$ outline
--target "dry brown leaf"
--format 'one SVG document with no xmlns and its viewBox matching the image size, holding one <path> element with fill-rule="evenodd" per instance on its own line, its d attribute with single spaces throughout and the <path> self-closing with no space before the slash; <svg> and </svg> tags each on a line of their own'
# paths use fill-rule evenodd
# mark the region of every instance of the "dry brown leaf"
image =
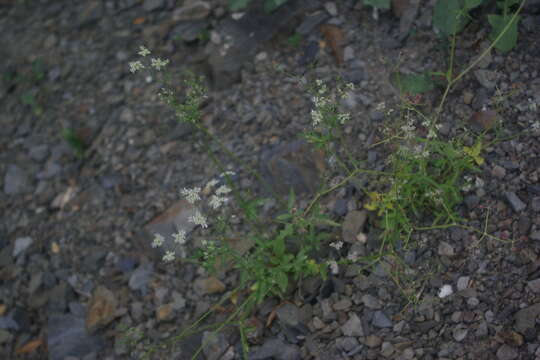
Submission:
<svg viewBox="0 0 540 360">
<path fill-rule="evenodd" d="M 496 126 L 501 120 L 500 116 L 496 111 L 492 110 L 481 110 L 473 114 L 469 120 L 469 122 L 476 130 L 481 131 L 486 130 L 490 130 Z"/>
<path fill-rule="evenodd" d="M 277 315 L 277 307 L 273 310 L 272 310 L 268 317 L 266 322 L 266 326 L 267 328 L 271 326 L 272 322 L 273 322 Z"/>
<path fill-rule="evenodd" d="M 338 27 L 334 25 L 329 24 L 325 24 L 320 26 L 320 30 L 327 42 L 330 47 L 331 48 L 336 59 L 337 64 L 340 66 L 344 63 L 343 52 L 343 46 L 345 38 L 342 30 Z"/>
<path fill-rule="evenodd" d="M 392 8 L 393 12 L 396 17 L 400 18 L 408 7 L 409 5 L 410 0 L 392 0 Z"/>
<path fill-rule="evenodd" d="M 7 306 L 4 304 L 0 304 L 0 316 L 3 316 L 5 313 L 7 309 Z"/>
<path fill-rule="evenodd" d="M 26 354 L 33 352 L 44 343 L 42 338 L 38 338 L 27 343 L 23 346 L 17 349 L 15 352 L 17 355 Z"/>
<path fill-rule="evenodd" d="M 146 18 L 144 17 L 138 17 L 133 20 L 133 24 L 138 25 L 139 25 L 145 22 L 146 20 Z"/>
<path fill-rule="evenodd" d="M 53 241 L 51 245 L 51 250 L 53 254 L 58 254 L 60 251 L 60 247 L 57 243 Z"/>
<path fill-rule="evenodd" d="M 114 319 L 117 303 L 116 297 L 112 291 L 103 286 L 100 286 L 96 288 L 90 301 L 86 321 L 87 331 L 92 332 L 99 328 L 108 324 Z"/>
</svg>

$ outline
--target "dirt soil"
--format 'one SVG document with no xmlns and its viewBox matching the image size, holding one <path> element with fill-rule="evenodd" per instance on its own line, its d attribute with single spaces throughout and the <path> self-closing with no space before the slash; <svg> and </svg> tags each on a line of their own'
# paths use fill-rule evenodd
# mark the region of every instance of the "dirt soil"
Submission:
<svg viewBox="0 0 540 360">
<path fill-rule="evenodd" d="M 311 98 L 291 74 L 334 84 L 338 75 L 355 84 L 355 91 L 339 107 L 352 115 L 344 130 L 358 158 L 376 170 L 384 168 L 389 147 L 373 147 L 392 118 L 378 110 L 380 102 L 397 113 L 401 97 L 388 79 L 396 68 L 404 72 L 445 71 L 449 60 L 446 46 L 433 30 L 431 19 L 435 1 L 421 1 L 415 17 L 396 11 L 381 11 L 375 20 L 371 9 L 358 1 L 290 2 L 271 16 L 255 11 L 231 14 L 226 1 L 124 0 L 0 0 L 0 357 L 4 359 L 133 359 L 145 344 L 162 344 L 198 319 L 237 285 L 237 273 L 225 271 L 214 277 L 189 262 L 163 263 L 159 252 L 149 246 L 153 232 L 168 231 L 191 211 L 179 194 L 180 188 L 201 186 L 222 171 L 212 163 L 191 126 L 177 123 L 173 112 L 158 101 L 158 79 L 130 72 L 128 63 L 138 59 L 138 46 L 145 45 L 157 56 L 171 60 L 168 69 L 176 74 L 188 68 L 204 76 L 210 91 L 202 109 L 204 123 L 238 158 L 263 170 L 268 181 L 279 189 L 289 170 L 272 167 L 278 157 L 311 158 L 296 141 L 300 132 L 310 127 Z M 540 144 L 538 128 L 540 101 L 540 2 L 530 0 L 522 10 L 517 47 L 506 54 L 493 50 L 451 90 L 440 117 L 442 138 L 451 139 L 465 134 L 466 145 L 471 145 L 480 124 L 471 115 L 482 110 L 496 110 L 500 123 L 486 134 L 486 140 L 499 140 L 483 150 L 484 161 L 458 211 L 471 229 L 453 228 L 414 234 L 415 246 L 399 250 L 399 260 L 387 258 L 373 267 L 343 266 L 326 281 L 310 278 L 292 290 L 287 302 L 269 298 L 250 316 L 249 359 L 500 359 L 540 359 Z M 339 251 L 326 246 L 328 255 L 338 261 L 355 251 L 372 256 L 378 247 L 377 222 L 372 215 L 361 224 L 349 221 L 362 212 L 366 196 L 352 183 L 324 199 L 325 210 L 339 223 L 346 222 L 367 239 L 367 243 L 346 243 Z M 158 359 L 190 359 L 202 343 L 199 359 L 242 359 L 243 353 L 237 326 L 230 325 L 217 334 L 203 330 L 150 357 Z M 489 45 L 488 8 L 473 13 L 474 20 L 457 39 L 455 69 L 462 70 Z M 259 191 L 257 181 L 242 167 L 222 157 L 241 189 Z M 121 341 L 122 327 L 135 327 L 145 335 L 131 347 Z M 444 92 L 437 87 L 419 99 L 430 114 Z M 205 323 L 222 322 L 235 308 L 228 300 Z M 295 179 L 297 190 L 312 190 L 317 176 Z M 410 9 L 412 2 L 398 2 Z"/>
</svg>

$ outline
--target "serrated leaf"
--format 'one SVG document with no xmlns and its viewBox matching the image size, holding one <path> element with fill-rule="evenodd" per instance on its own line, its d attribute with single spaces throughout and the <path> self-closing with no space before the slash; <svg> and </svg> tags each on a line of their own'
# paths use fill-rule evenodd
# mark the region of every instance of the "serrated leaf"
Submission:
<svg viewBox="0 0 540 360">
<path fill-rule="evenodd" d="M 461 31 L 467 23 L 466 10 L 461 4 L 460 0 L 438 0 L 435 6 L 433 18 L 433 25 L 444 34 L 448 36 L 452 35 Z"/>
<path fill-rule="evenodd" d="M 251 0 L 229 0 L 229 9 L 232 11 L 236 11 L 240 10 L 245 9 Z"/>
<path fill-rule="evenodd" d="M 279 287 L 281 292 L 284 293 L 286 292 L 288 284 L 288 275 L 283 272 L 277 272 L 275 278 L 276 282 Z"/>
<path fill-rule="evenodd" d="M 495 45 L 495 48 L 503 52 L 507 52 L 513 49 L 517 43 L 518 32 L 517 27 L 519 21 L 521 16 L 516 16 L 513 22 L 509 26 L 506 31 Z M 501 15 L 488 15 L 488 21 L 492 27 L 492 31 L 490 35 L 491 40 L 494 41 L 510 22 L 512 18 L 512 15 L 505 16 Z"/>
<path fill-rule="evenodd" d="M 390 7 L 390 0 L 364 0 L 363 3 L 365 5 L 369 5 L 376 8 L 383 9 L 389 9 Z"/>
<path fill-rule="evenodd" d="M 434 83 L 429 75 L 430 74 L 404 74 L 399 72 L 395 72 L 391 74 L 390 79 L 391 83 L 403 94 L 409 94 L 414 95 L 424 93 L 433 89 L 434 87 Z"/>
</svg>

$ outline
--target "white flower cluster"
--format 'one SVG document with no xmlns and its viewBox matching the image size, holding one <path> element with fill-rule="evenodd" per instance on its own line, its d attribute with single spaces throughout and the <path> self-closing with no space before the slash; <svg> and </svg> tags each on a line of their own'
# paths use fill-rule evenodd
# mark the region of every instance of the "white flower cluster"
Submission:
<svg viewBox="0 0 540 360">
<path fill-rule="evenodd" d="M 150 66 L 156 70 L 159 71 L 168 65 L 169 61 L 168 59 L 152 58 L 150 62 Z M 144 64 L 140 60 L 129 62 L 130 72 L 134 73 L 145 68 Z M 151 53 L 150 50 L 143 46 L 140 46 L 137 54 L 143 57 L 147 56 Z"/>
<path fill-rule="evenodd" d="M 339 242 L 334 242 L 330 243 L 330 245 L 329 246 L 334 248 L 339 251 L 342 247 L 343 246 L 343 242 L 341 241 L 337 241 Z"/>
<path fill-rule="evenodd" d="M 181 246 L 185 244 L 187 235 L 184 230 L 179 230 L 178 232 L 172 235 L 175 243 Z M 160 233 L 156 233 L 152 242 L 152 247 L 155 248 L 163 246 L 165 239 Z M 162 260 L 168 262 L 172 262 L 175 258 L 175 252 L 171 250 L 166 250 Z"/>
<path fill-rule="evenodd" d="M 230 199 L 225 196 L 233 191 L 228 185 L 221 185 L 215 190 L 213 195 L 209 198 L 208 205 L 215 210 Z M 201 200 L 201 187 L 194 187 L 192 188 L 184 188 L 180 190 L 180 195 L 184 197 L 191 205 Z M 206 216 L 202 214 L 200 210 L 195 210 L 194 214 L 188 217 L 188 221 L 204 229 L 208 228 L 208 220 Z M 182 229 L 178 229 L 178 231 L 172 235 L 174 244 L 176 244 L 181 252 L 184 253 L 184 246 L 187 240 L 187 232 Z M 165 239 L 161 234 L 156 233 L 151 245 L 155 248 L 163 246 Z M 211 179 L 205 186 L 205 193 L 210 193 L 212 189 L 218 185 L 219 181 L 216 179 Z M 174 260 L 176 255 L 175 251 L 167 250 L 163 257 L 163 261 L 169 262 Z M 207 249 L 205 250 L 207 253 L 212 251 L 212 243 L 204 241 L 203 244 Z M 236 175 L 231 170 L 221 174 L 222 177 Z"/>
<path fill-rule="evenodd" d="M 327 95 L 328 91 L 327 85 L 323 83 L 323 81 L 318 79 L 316 82 L 316 89 L 315 94 L 312 98 L 312 101 L 315 107 L 311 112 L 312 125 L 316 127 L 320 126 L 324 122 L 325 116 L 331 114 L 331 116 L 337 116 L 339 123 L 343 125 L 346 122 L 350 120 L 350 114 L 346 113 L 337 113 L 331 106 L 331 101 L 329 96 Z M 354 90 L 354 85 L 351 83 L 345 85 L 345 88 L 338 88 L 338 94 L 342 99 L 347 97 L 350 95 L 344 90 Z"/>
<path fill-rule="evenodd" d="M 193 204 L 198 201 L 202 199 L 201 198 L 199 194 L 202 188 L 198 187 L 191 188 L 193 189 L 183 188 L 180 192 L 180 194 L 185 197 L 187 201 L 191 204 Z"/>
</svg>

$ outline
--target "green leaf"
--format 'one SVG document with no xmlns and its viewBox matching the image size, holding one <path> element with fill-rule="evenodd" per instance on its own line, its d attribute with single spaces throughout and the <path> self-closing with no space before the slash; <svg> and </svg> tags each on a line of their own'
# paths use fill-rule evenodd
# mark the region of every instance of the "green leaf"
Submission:
<svg viewBox="0 0 540 360">
<path fill-rule="evenodd" d="M 495 48 L 503 52 L 507 52 L 511 50 L 515 47 L 517 43 L 518 31 L 517 26 L 521 16 L 516 16 L 513 22 L 509 26 L 506 31 L 495 45 Z M 512 18 L 512 15 L 505 16 L 501 15 L 488 15 L 488 21 L 492 27 L 492 31 L 490 35 L 491 40 L 494 41 L 510 22 Z"/>
<path fill-rule="evenodd" d="M 466 16 L 467 12 L 465 8 L 461 6 L 461 0 L 438 0 L 434 10 L 433 21 L 434 26 L 447 36 L 449 36 L 459 32 L 464 28 L 468 20 Z"/>
<path fill-rule="evenodd" d="M 384 9 L 389 9 L 390 7 L 390 0 L 364 0 L 363 3 L 365 5 L 369 5 L 375 8 Z"/>
<path fill-rule="evenodd" d="M 275 280 L 279 287 L 281 292 L 284 293 L 286 292 L 288 284 L 288 277 L 286 273 L 280 271 L 275 274 Z"/>
<path fill-rule="evenodd" d="M 464 5 L 466 9 L 472 9 L 477 7 L 481 5 L 484 1 L 485 0 L 465 0 L 465 1 Z"/>
<path fill-rule="evenodd" d="M 264 5 L 264 10 L 267 12 L 271 12 L 273 11 L 283 4 L 289 0 L 266 0 L 265 4 Z"/>
<path fill-rule="evenodd" d="M 504 8 L 508 9 L 512 6 L 519 4 L 521 0 L 498 0 L 497 3 L 497 7 L 502 10 L 506 9 Z"/>
<path fill-rule="evenodd" d="M 251 0 L 229 0 L 229 9 L 232 11 L 236 11 L 240 10 L 245 9 Z"/>
<path fill-rule="evenodd" d="M 21 102 L 26 105 L 36 106 L 36 100 L 32 93 L 26 93 L 21 96 Z"/>
<path fill-rule="evenodd" d="M 289 195 L 287 207 L 290 213 L 293 208 L 295 203 L 295 195 L 294 190 L 291 186 Z"/>
<path fill-rule="evenodd" d="M 413 95 L 424 93 L 433 89 L 434 87 L 434 83 L 429 75 L 430 74 L 404 74 L 399 72 L 395 72 L 390 75 L 390 80 L 393 85 L 398 88 L 401 93 L 407 93 Z"/>
</svg>

